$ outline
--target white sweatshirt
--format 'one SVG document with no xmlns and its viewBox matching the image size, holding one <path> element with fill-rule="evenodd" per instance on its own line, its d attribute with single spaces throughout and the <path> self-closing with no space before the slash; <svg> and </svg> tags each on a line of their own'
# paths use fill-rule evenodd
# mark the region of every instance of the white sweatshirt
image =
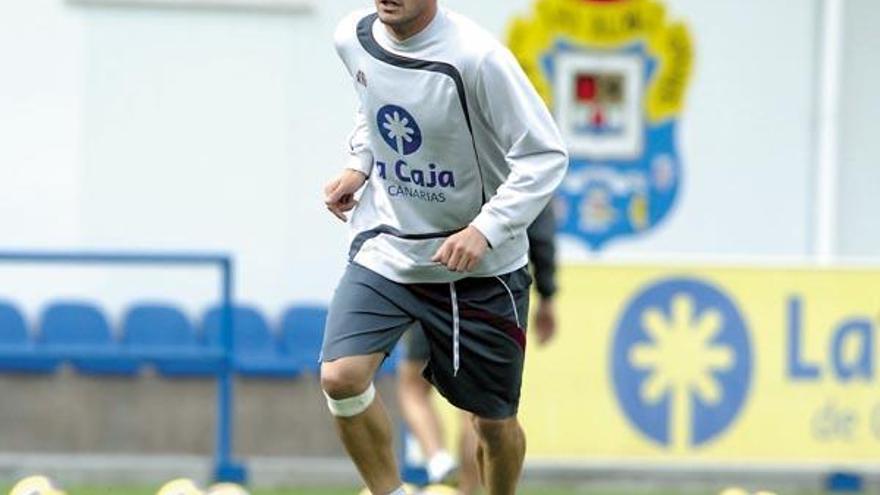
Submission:
<svg viewBox="0 0 880 495">
<path fill-rule="evenodd" d="M 354 83 L 360 103 L 354 131 L 350 139 L 350 159 L 347 166 L 370 176 L 350 221 L 352 231 L 351 260 L 399 283 L 448 282 L 468 276 L 495 276 L 512 271 L 528 264 L 526 229 L 544 207 L 565 174 L 568 158 L 560 134 L 549 112 L 512 55 L 494 37 L 465 17 L 442 9 L 424 30 L 403 42 L 395 40 L 373 12 L 356 12 L 342 21 L 336 31 L 335 46 Z M 473 273 L 458 274 L 430 260 L 445 239 L 471 224 L 487 238 L 490 248 Z"/>
</svg>

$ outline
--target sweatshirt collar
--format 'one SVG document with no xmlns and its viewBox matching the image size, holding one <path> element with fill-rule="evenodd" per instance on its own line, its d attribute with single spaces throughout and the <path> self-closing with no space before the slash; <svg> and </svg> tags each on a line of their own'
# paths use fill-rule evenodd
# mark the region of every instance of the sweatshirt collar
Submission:
<svg viewBox="0 0 880 495">
<path fill-rule="evenodd" d="M 446 14 L 442 8 L 439 7 L 434 17 L 426 27 L 414 35 L 402 41 L 397 40 L 388 30 L 386 26 L 378 18 L 373 27 L 375 37 L 380 44 L 387 49 L 405 52 L 418 50 L 422 48 L 433 40 L 441 29 L 446 20 Z"/>
</svg>

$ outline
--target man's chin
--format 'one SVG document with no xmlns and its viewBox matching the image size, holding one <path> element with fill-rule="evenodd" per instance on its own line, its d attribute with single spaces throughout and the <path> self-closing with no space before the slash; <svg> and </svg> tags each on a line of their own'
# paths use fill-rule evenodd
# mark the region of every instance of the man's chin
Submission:
<svg viewBox="0 0 880 495">
<path fill-rule="evenodd" d="M 401 16 L 396 14 L 384 13 L 380 11 L 378 15 L 381 22 L 392 27 L 399 25 L 401 22 Z"/>
</svg>

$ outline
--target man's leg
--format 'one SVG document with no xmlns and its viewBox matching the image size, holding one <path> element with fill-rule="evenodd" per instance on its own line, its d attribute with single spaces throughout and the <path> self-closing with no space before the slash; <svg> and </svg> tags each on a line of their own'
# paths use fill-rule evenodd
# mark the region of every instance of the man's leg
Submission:
<svg viewBox="0 0 880 495">
<path fill-rule="evenodd" d="M 475 417 L 474 422 L 479 442 L 478 449 L 478 463 L 480 467 L 482 481 L 489 495 L 514 495 L 521 474 L 526 446 L 524 433 L 515 416 L 502 420 L 495 420 Z"/>
<path fill-rule="evenodd" d="M 408 331 L 404 339 L 405 358 L 398 370 L 398 393 L 402 412 L 409 428 L 415 436 L 426 458 L 426 465 L 429 481 L 433 483 L 440 483 L 450 476 L 457 468 L 454 458 L 444 447 L 443 431 L 438 413 L 432 401 L 431 392 L 433 388 L 422 375 L 422 371 L 426 366 L 430 358 L 430 345 L 420 324 L 414 324 Z"/>
<path fill-rule="evenodd" d="M 531 281 L 524 268 L 498 277 L 467 278 L 449 284 L 448 288 L 437 287 L 411 286 L 410 291 L 427 302 L 429 311 L 419 318 L 429 340 L 431 357 L 425 375 L 440 393 L 453 405 L 474 414 L 480 454 L 478 461 L 487 495 L 513 495 L 516 490 L 525 453 L 525 438 L 516 418 L 520 395 L 525 348 L 525 329 L 519 315 L 528 315 L 528 287 Z"/>
<path fill-rule="evenodd" d="M 321 364 L 321 384 L 328 398 L 328 402 L 335 417 L 339 436 L 368 488 L 375 495 L 396 494 L 402 485 L 394 454 L 391 421 L 379 395 L 371 396 L 373 376 L 384 358 L 383 352 L 369 355 L 345 357 Z"/>
<path fill-rule="evenodd" d="M 481 445 L 477 442 L 475 458 L 477 465 L 477 471 L 480 482 L 480 484 L 485 485 L 485 472 L 484 451 Z"/>
<path fill-rule="evenodd" d="M 425 455 L 429 459 L 443 449 L 442 442 L 443 434 L 441 424 L 431 400 L 431 394 L 432 386 L 420 375 L 425 363 L 421 361 L 404 360 L 398 368 L 398 392 L 402 412 L 408 426 L 418 441 Z"/>
<path fill-rule="evenodd" d="M 482 455 L 478 448 L 479 444 L 475 429 L 473 415 L 465 411 L 462 411 L 460 424 L 459 447 L 459 457 L 460 461 L 458 490 L 465 495 L 472 495 L 477 493 L 479 489 L 481 481 L 480 474 L 481 469 L 478 456 Z"/>
</svg>

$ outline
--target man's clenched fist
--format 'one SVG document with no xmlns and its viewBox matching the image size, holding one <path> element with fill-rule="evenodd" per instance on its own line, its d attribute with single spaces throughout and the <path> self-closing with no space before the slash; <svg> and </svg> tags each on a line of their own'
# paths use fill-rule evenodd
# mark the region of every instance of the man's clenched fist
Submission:
<svg viewBox="0 0 880 495">
<path fill-rule="evenodd" d="M 345 213 L 351 210 L 356 206 L 357 202 L 354 198 L 355 193 L 362 187 L 368 177 L 361 172 L 351 169 L 346 169 L 339 176 L 328 183 L 324 188 L 325 202 L 327 209 L 343 222 L 347 221 Z"/>
<path fill-rule="evenodd" d="M 432 258 L 432 261 L 445 265 L 449 270 L 463 273 L 472 271 L 476 268 L 488 249 L 488 242 L 483 234 L 476 227 L 468 226 L 463 230 L 447 238 Z"/>
</svg>

